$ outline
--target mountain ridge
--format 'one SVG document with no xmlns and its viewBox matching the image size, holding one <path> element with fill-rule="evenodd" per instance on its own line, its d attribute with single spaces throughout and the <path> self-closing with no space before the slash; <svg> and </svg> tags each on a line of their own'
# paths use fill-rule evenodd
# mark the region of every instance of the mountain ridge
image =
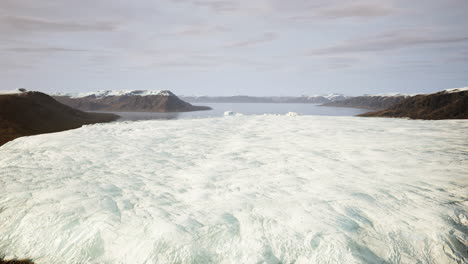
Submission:
<svg viewBox="0 0 468 264">
<path fill-rule="evenodd" d="M 23 93 L 0 94 L 0 145 L 19 137 L 56 132 L 77 128 L 88 124 L 101 123 L 114 121 L 120 117 L 114 114 L 98 113 L 86 113 L 62 104 L 55 100 L 50 96 L 40 92 L 25 92 Z"/>
<path fill-rule="evenodd" d="M 365 117 L 395 117 L 415 119 L 437 120 L 446 119 L 468 119 L 468 88 L 459 88 L 457 89 L 449 89 L 431 94 L 422 94 L 406 98 L 400 102 L 386 109 L 373 112 L 365 113 L 358 116 Z"/>
<path fill-rule="evenodd" d="M 341 107 L 356 108 L 372 110 L 382 110 L 392 106 L 399 103 L 407 98 L 412 97 L 409 95 L 364 95 L 362 96 L 350 97 L 344 100 L 331 102 L 323 104 L 322 106 L 331 107 Z"/>
<path fill-rule="evenodd" d="M 182 100 L 170 91 L 166 90 L 150 91 L 152 90 L 123 90 L 119 91 L 107 90 L 76 94 L 67 93 L 69 94 L 56 93 L 52 95 L 58 101 L 71 107 L 85 111 L 97 111 L 120 112 L 184 112 L 210 110 L 210 107 L 193 105 Z"/>
</svg>

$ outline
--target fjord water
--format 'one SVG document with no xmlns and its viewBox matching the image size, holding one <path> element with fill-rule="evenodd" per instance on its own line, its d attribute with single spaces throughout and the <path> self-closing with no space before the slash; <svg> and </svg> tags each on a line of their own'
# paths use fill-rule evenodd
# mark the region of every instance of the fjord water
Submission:
<svg viewBox="0 0 468 264">
<path fill-rule="evenodd" d="M 213 110 L 178 113 L 159 113 L 137 112 L 121 112 L 115 113 L 121 116 L 121 121 L 136 120 L 146 120 L 161 119 L 165 120 L 172 119 L 190 119 L 195 118 L 222 117 L 225 111 L 231 111 L 245 115 L 257 115 L 270 114 L 283 115 L 289 112 L 296 112 L 301 115 L 337 116 L 352 116 L 367 112 L 370 110 L 351 108 L 325 107 L 314 104 L 284 103 L 278 104 L 280 103 L 197 103 L 197 104 L 211 107 Z"/>
<path fill-rule="evenodd" d="M 122 122 L 86 126 L 79 129 L 58 133 L 19 138 L 0 148 L 0 252 L 8 257 L 31 257 L 38 263 L 346 263 L 467 263 L 468 227 L 468 166 L 467 121 L 423 121 L 396 119 L 308 116 L 236 116 L 232 117 L 154 121 Z"/>
</svg>

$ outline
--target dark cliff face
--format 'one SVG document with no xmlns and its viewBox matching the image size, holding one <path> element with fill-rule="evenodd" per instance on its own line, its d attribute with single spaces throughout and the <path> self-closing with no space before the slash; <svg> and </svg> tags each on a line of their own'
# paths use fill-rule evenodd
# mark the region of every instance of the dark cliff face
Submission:
<svg viewBox="0 0 468 264">
<path fill-rule="evenodd" d="M 341 101 L 331 102 L 323 105 L 323 106 L 338 107 L 361 108 L 363 109 L 376 110 L 386 109 L 395 105 L 401 102 L 407 98 L 407 96 L 357 96 L 359 97 L 354 97 L 346 99 Z"/>
<path fill-rule="evenodd" d="M 97 123 L 114 121 L 119 118 L 117 115 L 110 114 L 86 113 L 70 107 L 58 102 L 48 95 L 38 92 L 26 92 L 28 93 L 0 95 L 0 145 L 5 143 L 18 137 L 46 133 L 57 132 L 80 127 L 83 125 Z"/>
<path fill-rule="evenodd" d="M 123 112 L 184 112 L 206 110 L 210 110 L 210 107 L 202 106 L 194 106 L 180 99 L 171 93 L 170 95 L 148 95 L 144 96 L 132 95 L 112 96 L 102 97 L 90 96 L 79 98 L 72 98 L 64 96 L 54 96 L 55 99 L 67 105 L 85 111 L 100 111 Z"/>
<path fill-rule="evenodd" d="M 433 94 L 423 95 L 419 95 L 408 98 L 397 104 L 387 109 L 375 112 L 366 113 L 359 116 L 370 117 L 405 117 L 413 119 L 426 119 L 430 120 L 451 119 L 468 119 L 468 91 L 450 92 L 443 91 Z"/>
</svg>

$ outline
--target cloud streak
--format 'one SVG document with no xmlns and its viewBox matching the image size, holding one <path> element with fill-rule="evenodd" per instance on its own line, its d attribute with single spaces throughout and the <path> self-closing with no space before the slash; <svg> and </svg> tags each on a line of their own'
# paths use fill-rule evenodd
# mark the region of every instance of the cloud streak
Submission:
<svg viewBox="0 0 468 264">
<path fill-rule="evenodd" d="M 226 45 L 226 47 L 232 48 L 241 47 L 253 46 L 269 42 L 276 40 L 278 37 L 276 33 L 272 32 L 267 32 L 260 36 L 260 37 L 244 41 L 242 41 Z"/>
<path fill-rule="evenodd" d="M 196 25 L 192 25 L 181 29 L 173 31 L 173 32 L 165 34 L 166 35 L 193 36 L 207 36 L 225 33 L 232 32 L 229 28 L 222 26 L 197 25 Z"/>
<path fill-rule="evenodd" d="M 362 4 L 345 4 L 326 6 L 323 5 L 316 7 L 305 8 L 302 12 L 306 11 L 306 14 L 296 14 L 290 17 L 290 19 L 295 20 L 331 20 L 335 19 L 358 18 L 363 18 L 367 19 L 383 17 L 394 15 L 399 12 L 399 10 L 384 3 L 368 3 Z"/>
<path fill-rule="evenodd" d="M 0 17 L 0 30 L 22 31 L 31 32 L 68 32 L 91 31 L 112 31 L 116 29 L 116 25 L 108 23 L 81 23 L 66 21 L 58 21 L 50 20 L 39 18 L 32 17 L 10 16 Z"/>
<path fill-rule="evenodd" d="M 210 8 L 218 12 L 229 11 L 233 11 L 238 9 L 239 8 L 236 2 L 234 1 L 204 1 L 198 0 L 196 1 L 192 1 L 192 5 L 193 4 L 200 7 L 205 7 Z"/>
<path fill-rule="evenodd" d="M 30 48 L 22 47 L 18 47 L 16 48 L 8 48 L 3 50 L 7 51 L 21 53 L 47 53 L 66 52 L 88 52 L 91 50 L 79 49 L 64 48 L 58 47 L 28 47 Z"/>
<path fill-rule="evenodd" d="M 360 17 L 369 18 L 376 17 L 387 16 L 396 12 L 397 10 L 393 8 L 383 5 L 371 4 L 355 4 L 347 6 L 339 6 L 330 8 L 326 8 L 318 11 L 318 15 L 322 17 L 331 18 L 335 18 Z"/>
<path fill-rule="evenodd" d="M 315 49 L 307 53 L 309 55 L 319 55 L 328 54 L 347 53 L 374 52 L 378 52 L 399 49 L 412 47 L 423 46 L 438 44 L 447 44 L 464 42 L 468 42 L 468 36 L 444 36 L 432 34 L 423 34 L 413 31 L 408 32 L 404 31 L 399 32 L 393 32 L 379 35 L 367 38 L 355 39 L 349 40 L 339 44 L 323 48 Z"/>
</svg>

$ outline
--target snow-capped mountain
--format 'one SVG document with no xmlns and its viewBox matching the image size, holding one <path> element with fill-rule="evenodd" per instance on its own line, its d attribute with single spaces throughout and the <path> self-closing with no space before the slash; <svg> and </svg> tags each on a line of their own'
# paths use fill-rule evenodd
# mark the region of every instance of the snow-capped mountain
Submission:
<svg viewBox="0 0 468 264">
<path fill-rule="evenodd" d="M 349 97 L 342 94 L 333 93 L 328 95 L 322 96 L 325 98 L 329 99 L 331 101 L 339 101 L 344 100 Z"/>
<path fill-rule="evenodd" d="M 71 107 L 85 111 L 101 111 L 124 112 L 183 112 L 203 110 L 208 110 L 212 108 L 201 106 L 194 106 L 180 99 L 170 91 L 166 90 L 152 91 L 154 90 L 122 90 L 120 91 L 106 90 L 101 91 L 84 93 L 58 93 L 54 94 L 54 98 L 58 101 Z"/>
<path fill-rule="evenodd" d="M 55 93 L 51 95 L 56 96 L 64 96 L 72 98 L 81 98 L 91 96 L 98 98 L 101 98 L 115 96 L 148 96 L 152 95 L 167 96 L 175 96 L 171 91 L 167 90 L 99 90 L 94 92 L 76 93 Z"/>
</svg>

